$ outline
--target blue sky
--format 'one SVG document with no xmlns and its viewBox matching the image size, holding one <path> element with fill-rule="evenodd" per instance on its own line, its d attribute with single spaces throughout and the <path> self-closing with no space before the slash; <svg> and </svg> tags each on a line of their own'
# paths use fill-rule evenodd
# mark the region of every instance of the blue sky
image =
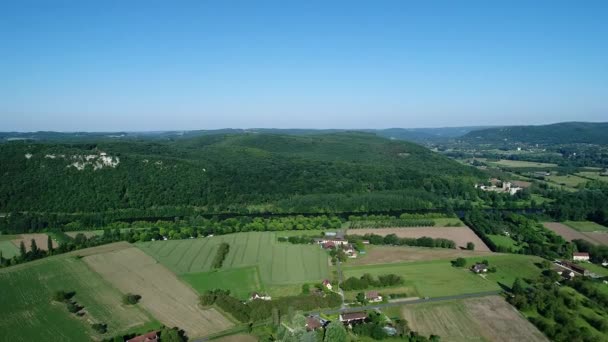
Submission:
<svg viewBox="0 0 608 342">
<path fill-rule="evenodd" d="M 57 130 L 61 131 L 168 130 L 269 127 L 336 128 L 436 127 L 472 125 L 535 124 L 565 121 L 608 121 L 608 1 L 216 1 L 5 1 L 0 3 L 0 131 Z"/>
</svg>

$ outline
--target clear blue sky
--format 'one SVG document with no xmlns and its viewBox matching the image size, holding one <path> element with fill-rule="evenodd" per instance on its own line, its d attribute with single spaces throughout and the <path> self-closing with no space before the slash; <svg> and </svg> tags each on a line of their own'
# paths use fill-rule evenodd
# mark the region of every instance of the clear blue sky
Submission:
<svg viewBox="0 0 608 342">
<path fill-rule="evenodd" d="M 79 1 L 14 1 L 0 1 L 0 131 L 60 130 L 67 131 L 156 130 L 270 127 L 335 128 L 435 127 L 443 126 L 544 123 L 563 121 L 608 121 L 608 1 L 274 1 Z"/>
</svg>

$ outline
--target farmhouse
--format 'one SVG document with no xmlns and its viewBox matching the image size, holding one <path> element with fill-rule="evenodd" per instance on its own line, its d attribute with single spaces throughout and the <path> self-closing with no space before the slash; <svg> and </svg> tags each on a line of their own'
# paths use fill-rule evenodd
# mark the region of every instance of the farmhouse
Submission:
<svg viewBox="0 0 608 342">
<path fill-rule="evenodd" d="M 322 323 L 321 322 L 318 318 L 313 316 L 308 316 L 306 322 L 306 329 L 309 331 L 318 329 L 318 328 L 322 327 Z"/>
<path fill-rule="evenodd" d="M 159 341 L 159 338 L 158 331 L 154 331 L 146 334 L 137 336 L 126 341 L 128 342 L 155 342 Z"/>
<path fill-rule="evenodd" d="M 324 281 L 323 279 L 322 285 L 327 288 L 327 289 L 332 290 L 332 286 L 330 281 L 326 279 Z"/>
<path fill-rule="evenodd" d="M 353 312 L 351 313 L 344 313 L 339 316 L 341 322 L 345 324 L 360 323 L 366 320 L 368 315 L 364 312 Z"/>
<path fill-rule="evenodd" d="M 569 270 L 573 271 L 582 275 L 587 276 L 591 274 L 588 270 L 581 266 L 565 260 L 560 261 L 560 265 Z"/>
<path fill-rule="evenodd" d="M 590 255 L 589 257 L 589 253 L 583 252 L 576 252 L 574 253 L 573 254 L 573 260 L 576 261 L 589 261 Z"/>
<path fill-rule="evenodd" d="M 487 272 L 488 268 L 488 266 L 482 263 L 476 263 L 475 265 L 471 267 L 471 270 L 476 273 L 483 273 Z"/>
<path fill-rule="evenodd" d="M 382 300 L 382 296 L 376 291 L 370 291 L 365 294 L 365 299 L 369 301 L 370 302 L 381 302 Z"/>
<path fill-rule="evenodd" d="M 264 300 L 268 301 L 271 300 L 271 296 L 266 295 L 262 295 L 256 292 L 254 292 L 251 294 L 250 301 L 258 299 L 260 300 Z"/>
<path fill-rule="evenodd" d="M 348 242 L 344 237 L 344 233 L 342 232 L 333 233 L 331 232 L 326 232 L 324 237 L 314 239 L 315 242 L 322 245 L 324 249 L 325 248 L 331 248 L 348 244 Z M 324 247 L 326 246 L 334 246 L 332 247 Z"/>
</svg>

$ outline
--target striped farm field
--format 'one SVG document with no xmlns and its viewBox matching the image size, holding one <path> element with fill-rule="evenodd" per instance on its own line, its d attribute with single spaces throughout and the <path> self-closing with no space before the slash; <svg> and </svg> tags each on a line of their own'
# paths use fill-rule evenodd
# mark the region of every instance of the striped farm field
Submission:
<svg viewBox="0 0 608 342">
<path fill-rule="evenodd" d="M 82 341 L 99 340 L 103 337 L 91 330 L 91 323 L 105 323 L 108 327 L 107 337 L 124 333 L 145 325 L 155 324 L 156 320 L 138 306 L 126 306 L 121 303 L 122 294 L 89 268 L 81 259 L 66 255 L 60 255 L 0 270 L 0 328 L 2 341 Z M 65 305 L 51 300 L 54 291 L 75 291 L 74 300 L 85 308 L 85 315 L 79 318 L 68 312 Z"/>
<path fill-rule="evenodd" d="M 230 250 L 223 264 L 222 270 L 257 266 L 262 285 L 283 285 L 317 281 L 321 280 L 329 276 L 328 255 L 316 245 L 298 245 L 277 242 L 274 232 L 248 232 L 203 238 L 180 240 L 158 241 L 138 243 L 136 246 L 179 275 L 212 271 L 212 262 L 219 244 L 226 241 L 230 246 Z"/>
</svg>

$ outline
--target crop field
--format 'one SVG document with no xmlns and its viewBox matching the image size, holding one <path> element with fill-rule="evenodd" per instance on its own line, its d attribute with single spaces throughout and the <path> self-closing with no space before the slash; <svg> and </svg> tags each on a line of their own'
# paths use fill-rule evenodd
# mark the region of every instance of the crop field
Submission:
<svg viewBox="0 0 608 342">
<path fill-rule="evenodd" d="M 347 266 L 342 269 L 345 277 L 359 277 L 366 273 L 376 276 L 386 274 L 396 274 L 402 276 L 404 280 L 403 286 L 410 286 L 415 289 L 416 293 L 411 295 L 435 297 L 481 292 L 501 289 L 500 284 L 510 286 L 516 278 L 536 278 L 540 273 L 540 269 L 533 264 L 541 260 L 539 258 L 522 255 L 494 255 L 467 258 L 467 268 L 456 268 L 451 266 L 450 260 L 439 260 L 419 262 L 399 263 L 379 265 L 355 266 Z M 484 259 L 489 261 L 490 266 L 494 266 L 498 269 L 496 273 L 488 274 L 484 277 L 473 273 L 468 269 L 471 265 Z"/>
<path fill-rule="evenodd" d="M 434 248 L 416 247 L 386 246 L 367 246 L 365 255 L 361 255 L 356 259 L 348 260 L 346 265 L 365 265 L 393 263 L 408 262 L 425 261 L 445 259 L 454 259 L 458 257 L 465 257 L 500 255 L 492 252 L 472 251 L 457 249 Z"/>
<path fill-rule="evenodd" d="M 122 294 L 105 281 L 97 274 L 89 269 L 83 261 L 67 255 L 61 255 L 13 267 L 0 270 L 0 287 L 2 291 L 0 298 L 0 323 L 1 339 L 7 341 L 84 341 L 99 337 L 90 327 L 91 323 L 101 322 L 108 325 L 108 336 L 125 332 L 134 328 L 155 322 L 153 318 L 137 306 L 124 306 L 121 301 Z M 85 308 L 86 313 L 81 319 L 69 313 L 64 304 L 51 302 L 52 293 L 58 290 L 75 291 L 74 299 Z"/>
<path fill-rule="evenodd" d="M 465 226 L 463 227 L 418 227 L 396 228 L 391 228 L 349 229 L 347 234 L 354 235 L 376 234 L 384 236 L 391 234 L 395 234 L 399 237 L 406 238 L 418 238 L 423 237 L 442 238 L 454 241 L 458 247 L 465 248 L 468 242 L 473 242 L 475 245 L 475 250 L 482 251 L 491 251 L 480 238 L 469 228 Z"/>
<path fill-rule="evenodd" d="M 257 265 L 261 280 L 264 285 L 283 285 L 323 280 L 329 275 L 328 256 L 322 249 L 315 245 L 297 245 L 277 242 L 274 233 L 266 232 L 249 232 L 195 239 L 147 242 L 136 244 L 139 248 L 179 275 L 212 271 L 211 264 L 218 245 L 223 242 L 229 243 L 230 249 L 221 269 L 239 268 Z"/>
<path fill-rule="evenodd" d="M 185 330 L 189 337 L 198 337 L 207 335 L 230 328 L 233 324 L 213 308 L 204 310 L 198 307 L 198 296 L 193 289 L 183 283 L 171 272 L 137 248 L 132 247 L 106 253 L 89 255 L 83 259 L 87 264 L 107 281 L 124 293 L 133 293 L 142 296 L 138 305 L 144 308 L 162 323 L 170 327 L 177 326 Z"/>
<path fill-rule="evenodd" d="M 18 247 L 20 246 L 20 242 L 23 241 L 27 251 L 30 251 L 31 245 L 31 240 L 34 239 L 38 248 L 42 250 L 47 250 L 48 239 L 48 235 L 40 233 L 35 234 L 21 234 L 16 238 L 12 240 L 13 244 Z M 58 247 L 56 242 L 52 240 L 53 248 Z"/>
<path fill-rule="evenodd" d="M 579 239 L 585 240 L 593 244 L 608 244 L 608 234 L 604 233 L 587 232 L 583 232 L 573 229 L 573 228 L 562 223 L 554 222 L 544 222 L 543 225 L 548 229 L 563 237 L 565 240 L 570 241 L 574 240 Z M 606 237 L 606 241 L 601 241 L 604 236 Z"/>
<path fill-rule="evenodd" d="M 608 232 L 608 228 L 605 227 L 601 225 L 591 221 L 565 221 L 564 224 L 578 231 L 583 232 Z"/>
<path fill-rule="evenodd" d="M 600 265 L 587 262 L 588 263 L 583 263 L 581 266 L 596 274 L 604 277 L 608 277 L 608 268 Z M 608 285 L 604 284 L 603 285 L 608 289 Z"/>
<path fill-rule="evenodd" d="M 179 277 L 188 283 L 199 293 L 219 288 L 226 290 L 230 290 L 232 294 L 241 299 L 248 299 L 252 292 L 263 290 L 263 286 L 259 278 L 257 267 L 246 267 L 242 268 L 236 268 L 198 273 L 188 273 Z"/>
<path fill-rule="evenodd" d="M 444 302 L 416 304 L 402 307 L 402 315 L 409 323 L 411 328 L 423 335 L 438 334 L 442 341 L 466 342 L 471 341 L 482 341 L 499 342 L 516 341 L 537 342 L 549 340 L 538 329 L 524 318 L 518 311 L 499 296 L 492 296 L 488 297 L 474 298 Z"/>
<path fill-rule="evenodd" d="M 550 168 L 557 167 L 557 164 L 546 163 L 534 162 L 525 161 L 511 160 L 501 160 L 497 162 L 490 162 L 491 164 L 495 164 L 495 165 L 508 167 L 515 168 Z"/>
</svg>

